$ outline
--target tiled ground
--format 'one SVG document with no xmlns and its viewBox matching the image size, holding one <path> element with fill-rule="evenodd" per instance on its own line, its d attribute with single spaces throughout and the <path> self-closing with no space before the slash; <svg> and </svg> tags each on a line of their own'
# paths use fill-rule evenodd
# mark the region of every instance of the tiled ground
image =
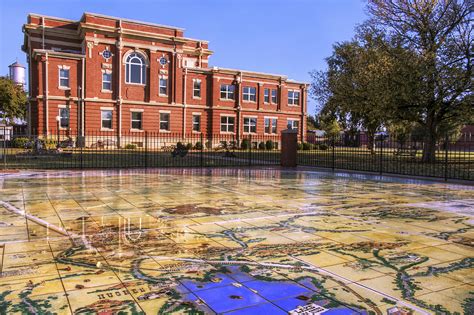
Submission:
<svg viewBox="0 0 474 315">
<path fill-rule="evenodd" d="M 102 312 L 135 314 L 178 313 L 283 314 L 304 305 L 321 306 L 328 310 L 325 314 L 385 314 L 389 308 L 398 307 L 422 314 L 440 312 L 474 314 L 474 188 L 467 186 L 374 178 L 354 175 L 270 170 L 227 170 L 103 171 L 26 173 L 0 176 L 0 314 L 22 313 L 91 314 Z"/>
</svg>

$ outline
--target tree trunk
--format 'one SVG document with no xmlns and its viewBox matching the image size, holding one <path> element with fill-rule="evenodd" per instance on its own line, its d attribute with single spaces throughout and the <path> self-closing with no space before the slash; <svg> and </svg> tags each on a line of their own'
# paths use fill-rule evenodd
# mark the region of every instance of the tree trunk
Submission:
<svg viewBox="0 0 474 315">
<path fill-rule="evenodd" d="M 428 130 L 428 135 L 425 136 L 422 158 L 422 162 L 428 163 L 432 163 L 436 162 L 436 154 L 437 136 L 436 129 L 432 124 Z"/>
<path fill-rule="evenodd" d="M 371 154 L 375 154 L 375 132 L 374 132 L 367 130 L 367 148 L 370 152 Z"/>
</svg>

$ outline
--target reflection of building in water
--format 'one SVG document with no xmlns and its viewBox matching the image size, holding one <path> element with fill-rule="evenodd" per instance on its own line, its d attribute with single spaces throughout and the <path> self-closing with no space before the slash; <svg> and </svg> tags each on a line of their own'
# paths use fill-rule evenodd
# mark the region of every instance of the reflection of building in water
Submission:
<svg viewBox="0 0 474 315">
<path fill-rule="evenodd" d="M 290 315 L 317 315 L 322 314 L 327 311 L 327 309 L 321 306 L 314 303 L 313 303 L 303 306 L 299 306 L 299 307 L 289 312 Z"/>
<path fill-rule="evenodd" d="M 387 309 L 387 315 L 411 315 L 412 313 L 412 311 L 406 308 L 400 307 L 394 306 L 396 307 L 394 307 Z"/>
</svg>

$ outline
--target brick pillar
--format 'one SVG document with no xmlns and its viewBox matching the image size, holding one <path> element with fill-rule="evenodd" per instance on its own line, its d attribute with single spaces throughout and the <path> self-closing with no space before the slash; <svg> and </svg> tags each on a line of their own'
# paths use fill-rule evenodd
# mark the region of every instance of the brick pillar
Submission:
<svg viewBox="0 0 474 315">
<path fill-rule="evenodd" d="M 297 167 L 297 145 L 298 131 L 295 129 L 286 129 L 281 132 L 281 167 Z"/>
</svg>

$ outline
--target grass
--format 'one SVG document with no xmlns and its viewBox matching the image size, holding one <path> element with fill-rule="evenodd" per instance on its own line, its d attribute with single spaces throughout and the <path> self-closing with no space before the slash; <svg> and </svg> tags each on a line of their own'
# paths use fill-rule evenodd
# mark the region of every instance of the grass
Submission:
<svg viewBox="0 0 474 315">
<path fill-rule="evenodd" d="M 54 154 L 54 153 L 37 156 L 24 154 L 25 150 L 17 149 L 9 149 L 5 160 L 0 160 L 0 163 L 7 169 L 52 169 L 75 168 L 119 168 L 142 167 L 199 167 L 238 166 L 259 165 L 280 164 L 279 151 L 271 152 L 260 152 L 252 155 L 250 164 L 248 152 L 235 152 L 234 157 L 226 157 L 224 151 L 199 151 L 191 150 L 183 157 L 173 157 L 171 152 L 166 152 L 159 150 L 150 150 L 146 152 L 140 149 L 133 150 L 83 149 L 81 154 L 81 149 L 66 150 L 60 154 Z"/>
<path fill-rule="evenodd" d="M 110 149 L 83 149 L 81 154 L 81 149 L 66 150 L 64 154 L 53 154 L 37 157 L 21 155 L 26 150 L 18 149 L 8 149 L 6 160 L 0 160 L 0 164 L 9 169 L 52 169 L 75 168 L 114 168 L 145 167 L 209 167 L 232 166 L 267 165 L 280 165 L 280 151 L 276 150 L 271 151 L 254 149 L 250 151 L 238 150 L 233 151 L 233 157 L 227 157 L 223 151 L 206 150 L 202 152 L 194 150 L 189 151 L 185 157 L 172 157 L 171 153 L 158 150 L 150 150 L 146 152 L 142 149 L 129 150 L 125 149 L 118 150 Z M 448 152 L 447 168 L 445 162 L 445 151 L 437 151 L 437 161 L 433 163 L 422 163 L 420 150 L 415 156 L 396 156 L 393 149 L 376 150 L 376 154 L 371 154 L 367 149 L 359 148 L 337 147 L 334 151 L 330 148 L 326 150 L 316 150 L 298 151 L 298 165 L 362 171 L 377 172 L 407 175 L 444 178 L 446 174 L 448 179 L 474 180 L 474 152 Z"/>
<path fill-rule="evenodd" d="M 421 151 L 414 156 L 400 156 L 395 154 L 393 149 L 378 150 L 375 154 L 371 154 L 367 149 L 359 148 L 337 147 L 334 151 L 330 148 L 327 150 L 320 150 L 298 151 L 298 165 L 317 166 L 331 168 L 375 172 L 390 173 L 395 174 L 443 178 L 446 176 L 451 179 L 474 180 L 474 152 L 448 152 L 447 163 L 445 163 L 445 151 L 440 151 L 436 153 L 437 160 L 433 163 L 428 163 L 422 162 L 422 156 Z"/>
</svg>

